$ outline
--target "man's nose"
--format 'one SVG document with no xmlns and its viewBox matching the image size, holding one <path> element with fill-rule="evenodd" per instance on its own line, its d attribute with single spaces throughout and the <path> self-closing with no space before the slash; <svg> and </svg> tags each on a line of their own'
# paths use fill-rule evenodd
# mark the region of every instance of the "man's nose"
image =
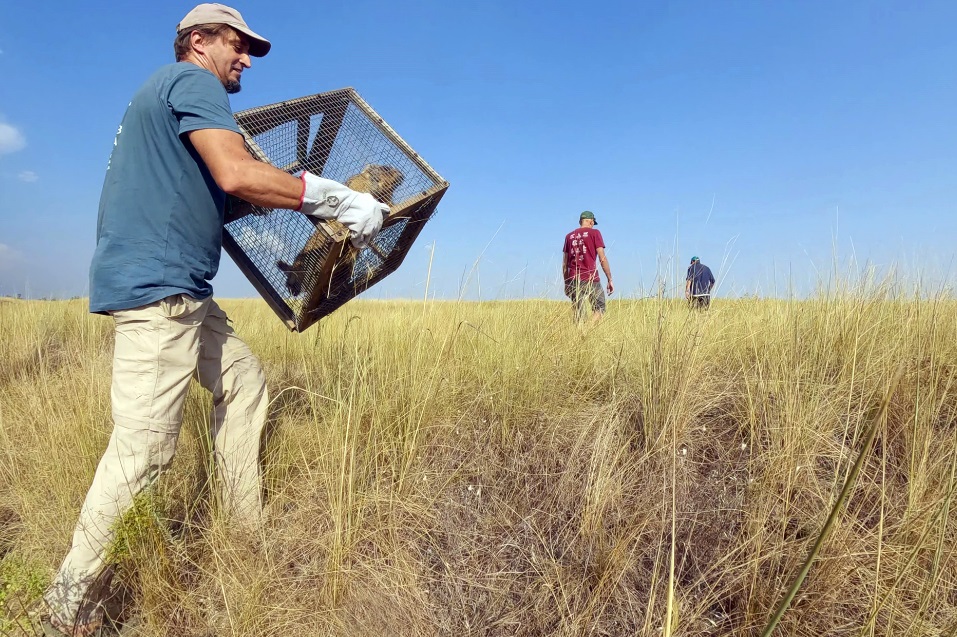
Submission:
<svg viewBox="0 0 957 637">
<path fill-rule="evenodd" d="M 247 54 L 245 53 L 241 55 L 240 62 L 245 68 L 250 68 L 251 66 L 251 57 Z"/>
</svg>

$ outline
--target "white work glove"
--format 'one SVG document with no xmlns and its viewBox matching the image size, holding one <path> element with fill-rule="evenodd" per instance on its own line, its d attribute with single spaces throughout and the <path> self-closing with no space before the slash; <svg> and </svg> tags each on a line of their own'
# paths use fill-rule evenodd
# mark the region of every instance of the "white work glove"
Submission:
<svg viewBox="0 0 957 637">
<path fill-rule="evenodd" d="M 370 194 L 357 192 L 337 182 L 304 171 L 300 177 L 303 183 L 303 193 L 298 211 L 310 216 L 337 220 L 349 230 L 352 244 L 357 248 L 366 248 L 381 228 L 383 221 L 390 211 L 388 206 L 379 202 Z"/>
</svg>

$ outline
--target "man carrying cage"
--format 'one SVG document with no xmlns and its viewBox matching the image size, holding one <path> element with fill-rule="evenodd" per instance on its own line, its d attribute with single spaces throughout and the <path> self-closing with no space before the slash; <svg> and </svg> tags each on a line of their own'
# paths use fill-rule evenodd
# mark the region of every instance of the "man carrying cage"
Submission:
<svg viewBox="0 0 957 637">
<path fill-rule="evenodd" d="M 610 267 L 604 250 L 605 246 L 601 233 L 595 228 L 597 221 L 593 212 L 585 210 L 580 214 L 579 227 L 566 235 L 563 250 L 562 272 L 565 293 L 573 302 L 576 322 L 580 325 L 590 317 L 590 322 L 595 323 L 600 320 L 606 309 L 605 296 L 595 262 L 599 261 L 607 279 L 607 291 L 610 296 L 614 290 Z"/>
<path fill-rule="evenodd" d="M 134 95 L 117 131 L 101 195 L 97 226 L 97 242 L 90 270 L 90 311 L 112 316 L 116 328 L 111 390 L 113 430 L 79 515 L 69 552 L 43 598 L 49 611 L 40 618 L 45 635 L 84 637 L 97 634 L 105 621 L 102 604 L 109 588 L 110 570 L 106 558 L 118 522 L 134 500 L 172 461 L 181 425 L 188 386 L 193 377 L 214 396 L 210 432 L 218 478 L 223 490 L 224 513 L 239 529 L 252 530 L 259 526 L 261 510 L 259 451 L 268 400 L 261 363 L 230 326 L 226 315 L 213 299 L 210 281 L 218 271 L 227 193 L 262 207 L 288 209 L 343 223 L 356 247 L 365 247 L 378 232 L 389 209 L 372 197 L 307 172 L 294 176 L 252 158 L 231 113 L 228 95 L 239 91 L 242 73 L 270 50 L 270 42 L 250 29 L 237 10 L 218 4 L 202 4 L 191 10 L 177 26 L 174 47 L 176 62 L 159 68 Z"/>
</svg>

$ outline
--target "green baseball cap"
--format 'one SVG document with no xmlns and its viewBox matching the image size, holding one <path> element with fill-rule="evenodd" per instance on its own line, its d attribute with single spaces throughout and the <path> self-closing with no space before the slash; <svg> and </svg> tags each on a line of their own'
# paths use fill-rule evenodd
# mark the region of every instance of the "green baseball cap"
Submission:
<svg viewBox="0 0 957 637">
<path fill-rule="evenodd" d="M 694 262 L 699 260 L 699 257 L 697 256 L 693 256 L 691 259 L 691 263 L 695 263 Z"/>
<path fill-rule="evenodd" d="M 580 216 L 580 220 L 589 219 L 595 221 L 595 225 L 597 225 L 597 221 L 595 216 L 593 212 L 587 210 L 582 212 Z"/>
</svg>

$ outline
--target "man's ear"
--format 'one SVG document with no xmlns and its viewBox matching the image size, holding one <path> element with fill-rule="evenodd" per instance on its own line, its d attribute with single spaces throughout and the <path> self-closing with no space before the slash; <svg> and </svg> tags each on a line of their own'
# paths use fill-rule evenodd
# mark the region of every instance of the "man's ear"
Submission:
<svg viewBox="0 0 957 637">
<path fill-rule="evenodd" d="M 190 35 L 190 43 L 193 50 L 197 53 L 201 54 L 205 52 L 205 46 L 206 42 L 204 36 L 197 30 L 193 30 Z"/>
</svg>

